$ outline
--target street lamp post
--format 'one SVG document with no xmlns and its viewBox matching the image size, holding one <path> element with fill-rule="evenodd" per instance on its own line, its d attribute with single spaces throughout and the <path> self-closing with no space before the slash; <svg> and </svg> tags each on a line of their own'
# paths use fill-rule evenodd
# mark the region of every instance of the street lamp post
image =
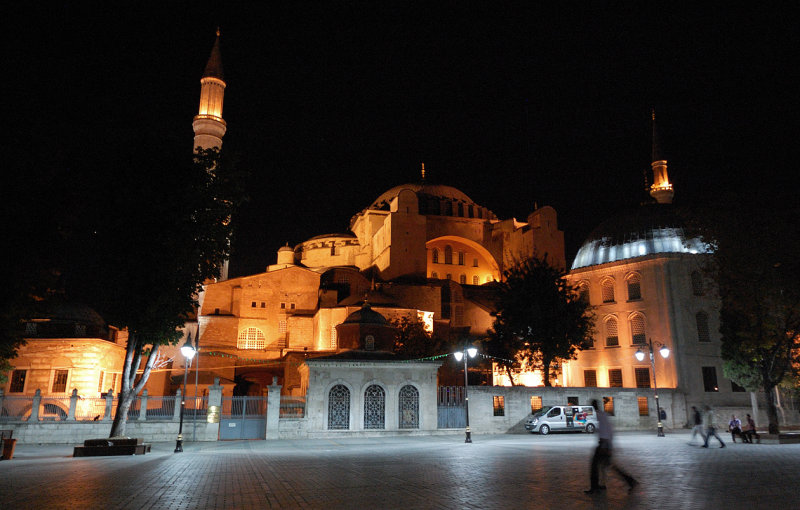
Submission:
<svg viewBox="0 0 800 510">
<path fill-rule="evenodd" d="M 180 412 L 180 416 L 179 429 L 174 453 L 183 452 L 182 444 L 183 442 L 182 430 L 184 415 L 186 392 L 186 384 L 188 376 L 188 367 L 196 352 L 192 344 L 190 333 L 185 343 L 180 349 L 181 354 L 185 357 L 185 372 L 183 382 L 183 388 Z"/>
<path fill-rule="evenodd" d="M 474 358 L 477 353 L 477 348 L 473 347 L 469 347 L 465 344 L 463 351 L 458 351 L 453 354 L 456 360 L 460 362 L 463 358 L 464 364 L 465 392 L 465 416 L 466 420 L 465 439 L 465 443 L 472 443 L 469 423 L 468 390 L 468 374 L 467 365 L 468 357 Z"/>
<path fill-rule="evenodd" d="M 654 359 L 654 351 L 652 338 L 645 345 L 648 349 L 649 358 L 653 375 L 654 395 L 657 411 L 657 437 L 664 437 L 663 425 L 661 419 L 661 409 L 659 404 L 659 400 Z M 669 356 L 670 350 L 666 345 L 658 343 L 660 356 L 665 359 Z M 645 354 L 640 348 L 635 354 L 636 359 L 640 361 L 644 361 Z"/>
</svg>

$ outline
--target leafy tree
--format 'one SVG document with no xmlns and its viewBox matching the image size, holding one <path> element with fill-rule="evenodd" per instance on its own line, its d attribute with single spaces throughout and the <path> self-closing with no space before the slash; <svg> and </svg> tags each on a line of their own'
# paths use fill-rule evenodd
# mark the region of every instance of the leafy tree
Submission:
<svg viewBox="0 0 800 510">
<path fill-rule="evenodd" d="M 106 200 L 98 200 L 95 208 L 89 210 L 73 248 L 67 290 L 72 299 L 77 298 L 95 308 L 111 325 L 129 330 L 119 403 L 110 436 L 125 435 L 127 413 L 136 395 L 141 392 L 151 372 L 160 346 L 173 343 L 182 336 L 181 330 L 187 318 L 194 313 L 198 294 L 204 282 L 219 275 L 222 262 L 228 257 L 232 230 L 230 220 L 242 198 L 241 177 L 235 170 L 235 163 L 217 150 L 199 151 L 192 161 L 183 150 L 167 146 L 156 146 L 144 151 L 136 151 L 127 158 L 115 154 L 112 163 L 116 164 L 113 180 L 104 180 Z"/>
<path fill-rule="evenodd" d="M 566 279 L 564 272 L 537 258 L 530 258 L 518 262 L 504 272 L 504 279 L 497 286 L 495 319 L 485 346 L 487 354 L 499 358 L 498 363 L 505 368 L 511 379 L 511 369 L 519 364 L 542 369 L 545 386 L 550 386 L 551 368 L 558 360 L 575 359 L 578 351 L 592 339 L 594 318 L 588 304 L 579 298 L 577 291 Z"/>
<path fill-rule="evenodd" d="M 414 358 L 419 358 L 437 355 L 445 352 L 448 346 L 448 342 L 426 330 L 423 322 L 404 316 L 389 322 L 397 330 L 394 351 L 399 354 Z"/>
<path fill-rule="evenodd" d="M 735 208 L 721 206 L 704 216 L 704 237 L 715 249 L 711 271 L 717 283 L 721 302 L 722 355 L 725 375 L 744 388 L 753 391 L 759 388 L 765 392 L 770 433 L 777 433 L 779 429 L 775 393 L 775 388 L 795 375 L 800 352 L 800 265 L 797 254 L 800 249 L 800 210 L 779 210 L 756 205 L 748 207 L 737 200 Z"/>
</svg>

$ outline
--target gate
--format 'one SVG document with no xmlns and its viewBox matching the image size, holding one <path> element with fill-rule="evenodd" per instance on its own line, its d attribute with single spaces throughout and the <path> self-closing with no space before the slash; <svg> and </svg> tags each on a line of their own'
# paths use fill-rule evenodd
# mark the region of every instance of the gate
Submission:
<svg viewBox="0 0 800 510">
<path fill-rule="evenodd" d="M 438 420 L 438 428 L 464 428 L 466 425 L 466 414 L 464 386 L 444 386 L 438 388 L 437 402 Z"/>
<path fill-rule="evenodd" d="M 245 396 L 222 397 L 222 410 L 220 418 L 220 425 L 219 440 L 252 439 L 266 439 L 267 397 Z"/>
</svg>

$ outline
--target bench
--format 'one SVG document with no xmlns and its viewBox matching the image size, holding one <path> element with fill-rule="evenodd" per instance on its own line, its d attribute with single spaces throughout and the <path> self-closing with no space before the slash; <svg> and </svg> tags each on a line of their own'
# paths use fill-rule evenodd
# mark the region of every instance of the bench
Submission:
<svg viewBox="0 0 800 510">
<path fill-rule="evenodd" d="M 142 455 L 151 451 L 151 444 L 143 442 L 142 438 L 114 437 L 116 438 L 98 439 L 91 439 L 85 440 L 83 446 L 74 446 L 73 457 L 103 456 L 126 455 Z"/>
</svg>

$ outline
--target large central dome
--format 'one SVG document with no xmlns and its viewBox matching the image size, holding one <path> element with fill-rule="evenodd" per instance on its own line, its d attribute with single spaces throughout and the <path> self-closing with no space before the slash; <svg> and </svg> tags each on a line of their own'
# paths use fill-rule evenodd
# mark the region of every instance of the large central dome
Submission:
<svg viewBox="0 0 800 510">
<path fill-rule="evenodd" d="M 383 193 L 370 205 L 369 209 L 383 209 L 387 208 L 391 202 L 402 190 L 407 189 L 413 191 L 418 194 L 426 195 L 431 197 L 442 198 L 466 204 L 477 205 L 471 198 L 461 191 L 453 187 L 445 185 L 410 183 L 394 187 Z"/>
<path fill-rule="evenodd" d="M 682 214 L 671 204 L 648 204 L 629 212 L 618 215 L 602 223 L 591 233 L 578 251 L 572 266 L 573 270 L 589 266 L 614 262 L 657 253 L 710 253 L 709 247 L 700 240 L 687 234 L 688 228 Z"/>
</svg>

